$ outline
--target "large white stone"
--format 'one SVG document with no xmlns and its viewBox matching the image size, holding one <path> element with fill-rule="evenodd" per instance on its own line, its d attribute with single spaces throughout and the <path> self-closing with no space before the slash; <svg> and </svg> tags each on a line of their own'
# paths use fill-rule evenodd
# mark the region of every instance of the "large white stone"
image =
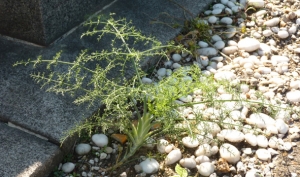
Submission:
<svg viewBox="0 0 300 177">
<path fill-rule="evenodd" d="M 212 163 L 208 162 L 204 162 L 199 165 L 197 165 L 198 172 L 203 176 L 208 176 L 210 175 L 214 172 L 215 168 L 214 170 L 214 165 Z"/>
<path fill-rule="evenodd" d="M 252 6 L 256 8 L 264 8 L 265 2 L 264 4 L 264 0 L 248 0 L 248 5 Z"/>
<path fill-rule="evenodd" d="M 286 134 L 288 131 L 289 130 L 289 126 L 281 119 L 277 119 L 276 122 L 276 124 L 275 124 L 277 128 L 279 133 L 282 134 Z"/>
<path fill-rule="evenodd" d="M 289 35 L 290 34 L 286 31 L 283 30 L 278 32 L 278 37 L 282 39 L 284 39 L 288 37 Z"/>
<path fill-rule="evenodd" d="M 240 151 L 234 146 L 230 144 L 226 143 L 224 143 L 220 148 L 220 150 L 219 150 L 221 158 L 225 159 L 228 162 L 233 164 L 237 163 L 240 159 Z"/>
<path fill-rule="evenodd" d="M 165 159 L 165 164 L 168 165 L 169 165 L 173 164 L 178 161 L 182 158 L 182 154 L 180 150 L 179 149 L 175 149 L 173 150 L 169 153 Z"/>
<path fill-rule="evenodd" d="M 238 48 L 241 50 L 243 50 L 247 52 L 252 52 L 260 48 L 260 43 L 257 39 L 251 38 L 245 38 L 241 40 L 238 43 Z"/>
<path fill-rule="evenodd" d="M 257 139 L 256 135 L 255 135 L 251 133 L 246 133 L 245 135 L 245 139 L 247 143 L 248 143 L 252 146 L 256 146 L 257 144 Z"/>
<path fill-rule="evenodd" d="M 108 137 L 104 134 L 95 134 L 92 136 L 92 140 L 97 146 L 102 147 L 106 146 L 108 143 Z"/>
<path fill-rule="evenodd" d="M 257 138 L 257 143 L 259 147 L 263 147 L 264 148 L 268 147 L 268 139 L 263 135 L 258 135 Z"/>
<path fill-rule="evenodd" d="M 245 136 L 243 133 L 237 130 L 229 129 L 225 129 L 221 131 L 220 134 L 224 136 L 224 138 L 230 142 L 240 142 L 244 140 Z"/>
<path fill-rule="evenodd" d="M 252 125 L 254 125 L 258 127 L 259 128 L 266 128 L 268 124 L 269 125 L 275 125 L 275 120 L 271 117 L 263 113 L 254 113 L 249 116 L 249 119 L 246 119 L 246 122 Z"/>
<path fill-rule="evenodd" d="M 189 169 L 196 168 L 196 164 L 195 157 L 193 156 L 189 158 L 184 158 L 179 161 L 179 162 L 182 167 L 189 168 Z"/>
<path fill-rule="evenodd" d="M 143 172 L 147 174 L 149 174 L 156 173 L 159 169 L 159 164 L 155 159 L 151 158 L 147 158 L 147 159 L 143 161 L 139 164 L 141 167 Z"/>
<path fill-rule="evenodd" d="M 300 102 L 300 91 L 298 90 L 291 90 L 293 91 L 289 91 L 286 95 L 286 97 L 288 101 L 293 103 Z"/>
<path fill-rule="evenodd" d="M 278 25 L 280 21 L 280 18 L 275 18 L 271 19 L 265 22 L 264 25 L 271 27 Z"/>
<path fill-rule="evenodd" d="M 234 53 L 238 51 L 238 47 L 236 46 L 227 46 L 229 47 L 225 47 L 222 49 L 222 53 L 226 54 L 227 55 L 233 54 Z"/>
<path fill-rule="evenodd" d="M 182 138 L 182 142 L 184 146 L 190 148 L 194 148 L 198 146 L 199 144 L 199 140 L 198 139 L 187 136 L 187 137 Z"/>
<path fill-rule="evenodd" d="M 83 143 L 79 144 L 78 144 L 75 149 L 75 152 L 79 155 L 84 155 L 90 152 L 91 148 L 92 147 L 88 144 Z"/>
<path fill-rule="evenodd" d="M 62 171 L 66 173 L 69 173 L 73 171 L 75 167 L 75 164 L 70 162 L 66 162 L 68 163 L 64 163 L 62 166 Z"/>
<path fill-rule="evenodd" d="M 271 154 L 268 150 L 264 149 L 258 149 L 256 152 L 257 157 L 261 160 L 266 161 L 271 159 Z"/>
<path fill-rule="evenodd" d="M 208 156 L 208 157 L 212 155 L 211 150 L 211 146 L 208 144 L 203 144 L 198 147 L 198 148 L 195 152 L 195 156 L 197 156 L 197 157 L 201 155 L 203 155 Z"/>
</svg>

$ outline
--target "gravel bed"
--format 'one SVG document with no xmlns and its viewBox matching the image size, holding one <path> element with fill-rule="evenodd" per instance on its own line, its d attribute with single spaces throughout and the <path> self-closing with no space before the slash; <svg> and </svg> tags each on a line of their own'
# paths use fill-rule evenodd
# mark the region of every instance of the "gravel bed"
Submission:
<svg viewBox="0 0 300 177">
<path fill-rule="evenodd" d="M 239 84 L 241 97 L 251 99 L 259 102 L 263 98 L 266 104 L 271 104 L 281 108 L 276 114 L 272 114 L 271 107 L 266 106 L 261 112 L 253 112 L 251 107 L 244 104 L 240 105 L 232 104 L 232 102 L 224 103 L 219 109 L 203 104 L 198 104 L 180 109 L 182 116 L 187 119 L 192 119 L 199 112 L 206 116 L 209 121 L 197 122 L 199 133 L 196 138 L 185 136 L 178 142 L 172 142 L 166 137 L 160 137 L 154 140 L 138 152 L 135 157 L 122 167 L 111 172 L 106 172 L 105 169 L 113 165 L 125 146 L 119 138 L 111 136 L 116 132 L 110 131 L 105 134 L 94 134 L 87 142 L 79 142 L 76 146 L 72 160 L 61 164 L 58 169 L 62 171 L 61 175 L 68 177 L 79 175 L 84 177 L 127 176 L 148 176 L 155 177 L 176 175 L 175 168 L 176 164 L 180 164 L 192 176 L 224 177 L 229 176 L 239 177 L 244 176 L 249 177 L 264 176 L 269 177 L 276 176 L 300 176 L 299 156 L 298 158 L 300 131 L 299 127 L 300 77 L 300 69 L 299 65 L 300 57 L 300 1 L 294 0 L 273 1 L 261 0 L 219 0 L 200 16 L 201 23 L 206 23 L 210 25 L 211 41 L 198 40 L 197 58 L 184 53 L 171 53 L 169 61 L 162 62 L 156 70 L 152 78 L 143 78 L 144 83 L 153 83 L 171 75 L 174 70 L 183 67 L 187 68 L 192 64 L 197 65 L 204 75 L 213 76 L 216 81 L 224 79 L 235 85 Z M 199 101 L 203 93 L 198 90 L 189 95 L 178 100 L 178 104 Z M 217 99 L 224 100 L 233 99 L 233 95 L 219 87 Z M 223 110 L 229 110 L 228 115 L 224 121 L 234 126 L 219 125 L 217 119 Z M 209 126 L 210 132 L 204 135 L 201 131 Z M 151 158 L 149 154 L 155 155 L 160 154 L 161 158 L 155 157 Z M 225 143 L 216 143 L 216 139 Z"/>
</svg>

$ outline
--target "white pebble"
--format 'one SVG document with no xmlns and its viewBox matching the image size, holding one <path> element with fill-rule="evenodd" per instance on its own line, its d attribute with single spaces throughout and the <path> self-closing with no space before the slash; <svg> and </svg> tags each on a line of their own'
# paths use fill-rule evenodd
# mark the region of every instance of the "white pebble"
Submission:
<svg viewBox="0 0 300 177">
<path fill-rule="evenodd" d="M 209 46 L 208 43 L 207 43 L 203 41 L 199 41 L 198 44 L 200 47 L 205 48 Z"/>
<path fill-rule="evenodd" d="M 213 9 L 212 12 L 213 15 L 217 15 L 222 13 L 223 9 Z"/>
<path fill-rule="evenodd" d="M 196 168 L 196 164 L 195 157 L 193 156 L 189 158 L 184 158 L 179 161 L 180 165 L 183 167 L 191 169 Z"/>
<path fill-rule="evenodd" d="M 230 46 L 226 47 L 222 49 L 222 53 L 223 53 L 227 55 L 232 54 L 238 51 L 238 47 L 236 46 Z"/>
<path fill-rule="evenodd" d="M 75 167 L 75 164 L 70 162 L 66 162 L 68 163 L 64 163 L 62 166 L 62 171 L 66 173 L 69 173 L 73 171 Z"/>
<path fill-rule="evenodd" d="M 257 138 L 257 143 L 259 147 L 263 147 L 264 148 L 268 147 L 268 139 L 263 135 L 258 135 Z"/>
<path fill-rule="evenodd" d="M 300 102 L 300 91 L 298 90 L 291 90 L 293 91 L 289 91 L 286 95 L 287 100 L 292 103 L 295 103 Z"/>
<path fill-rule="evenodd" d="M 210 175 L 214 172 L 215 168 L 214 170 L 214 165 L 212 163 L 208 162 L 204 162 L 199 165 L 197 165 L 198 172 L 203 176 L 208 176 Z"/>
<path fill-rule="evenodd" d="M 182 141 L 183 145 L 189 148 L 194 148 L 198 146 L 199 145 L 199 141 L 195 138 L 193 138 L 188 136 L 183 138 L 182 137 Z"/>
<path fill-rule="evenodd" d="M 173 63 L 172 67 L 175 69 L 177 69 L 181 67 L 182 66 L 178 63 Z"/>
<path fill-rule="evenodd" d="M 225 43 L 222 41 L 218 41 L 213 45 L 218 49 L 223 49 L 225 47 Z"/>
<path fill-rule="evenodd" d="M 205 48 L 201 48 L 196 51 L 201 55 L 208 56 L 212 56 L 217 55 L 218 51 L 214 48 L 212 47 L 209 47 Z"/>
<path fill-rule="evenodd" d="M 89 153 L 91 149 L 91 146 L 89 144 L 81 143 L 82 144 L 78 144 L 75 149 L 75 152 L 79 155 L 84 155 Z"/>
<path fill-rule="evenodd" d="M 225 10 L 224 10 L 226 14 L 231 15 L 233 14 L 233 11 L 229 8 L 225 8 Z"/>
<path fill-rule="evenodd" d="M 258 149 L 256 152 L 257 157 L 261 160 L 266 161 L 271 159 L 271 155 L 269 151 L 265 149 Z"/>
<path fill-rule="evenodd" d="M 263 36 L 268 37 L 272 35 L 273 33 L 271 30 L 267 29 L 263 31 Z"/>
<path fill-rule="evenodd" d="M 92 140 L 97 146 L 102 147 L 106 146 L 108 143 L 108 137 L 104 134 L 95 134 L 92 136 Z"/>
<path fill-rule="evenodd" d="M 182 154 L 180 150 L 179 149 L 175 149 L 171 151 L 167 156 L 165 160 L 165 164 L 168 165 L 174 164 L 174 163 L 178 161 L 182 158 Z"/>
<path fill-rule="evenodd" d="M 264 8 L 265 2 L 264 4 L 264 0 L 248 0 L 248 5 L 252 6 L 256 8 Z"/>
<path fill-rule="evenodd" d="M 288 132 L 289 128 L 289 126 L 281 119 L 277 119 L 276 122 L 276 124 L 275 124 L 277 128 L 279 133 L 284 134 L 286 134 Z"/>
<path fill-rule="evenodd" d="M 213 9 L 224 9 L 225 7 L 225 5 L 220 3 L 215 4 L 213 5 Z"/>
<path fill-rule="evenodd" d="M 280 18 L 275 18 L 271 19 L 265 22 L 264 25 L 271 27 L 278 25 L 280 21 Z"/>
<path fill-rule="evenodd" d="M 286 31 L 279 31 L 278 33 L 278 37 L 282 39 L 284 39 L 288 37 L 289 35 L 290 34 Z"/>
<path fill-rule="evenodd" d="M 275 125 L 275 120 L 269 116 L 263 113 L 254 113 L 249 116 L 249 119 L 246 119 L 246 122 L 252 125 L 254 125 L 258 127 L 259 128 L 266 128 L 268 124 L 269 125 Z"/>
<path fill-rule="evenodd" d="M 236 77 L 236 76 L 233 72 L 229 71 L 219 71 L 221 72 L 217 72 L 214 76 L 215 79 L 218 80 L 226 80 L 231 81 L 235 79 Z"/>
<path fill-rule="evenodd" d="M 208 19 L 208 22 L 212 24 L 216 23 L 218 19 L 218 18 L 214 16 L 210 16 Z"/>
<path fill-rule="evenodd" d="M 139 164 L 141 167 L 143 172 L 147 174 L 149 174 L 156 173 L 159 169 L 159 164 L 155 159 L 151 158 L 147 158 L 147 159 L 143 161 Z"/>
<path fill-rule="evenodd" d="M 178 62 L 180 61 L 182 57 L 181 56 L 180 54 L 173 54 L 172 57 L 173 61 Z"/>
<path fill-rule="evenodd" d="M 225 129 L 221 131 L 220 134 L 223 135 L 225 139 L 231 142 L 240 142 L 244 140 L 245 136 L 243 133 L 237 130 L 227 129 Z"/>
<path fill-rule="evenodd" d="M 142 83 L 147 84 L 148 84 L 152 83 L 152 79 L 144 77 L 143 79 L 142 77 Z"/>
<path fill-rule="evenodd" d="M 260 43 L 257 39 L 251 38 L 245 38 L 241 40 L 238 43 L 238 48 L 241 50 L 243 50 L 247 52 L 251 52 L 256 50 L 260 48 Z"/>
<path fill-rule="evenodd" d="M 227 25 L 231 25 L 233 21 L 230 17 L 224 17 L 219 21 L 222 23 Z"/>
<path fill-rule="evenodd" d="M 212 41 L 217 42 L 218 41 L 222 41 L 222 38 L 218 35 L 214 35 L 211 37 Z"/>
<path fill-rule="evenodd" d="M 291 34 L 295 34 L 297 30 L 297 26 L 294 25 L 288 29 L 288 32 Z"/>
<path fill-rule="evenodd" d="M 246 133 L 245 135 L 245 139 L 247 143 L 248 143 L 252 146 L 256 146 L 257 144 L 257 139 L 256 135 L 255 135 L 251 133 Z"/>
<path fill-rule="evenodd" d="M 157 72 L 158 75 L 162 77 L 166 76 L 167 72 L 166 68 L 160 68 Z"/>
<path fill-rule="evenodd" d="M 220 156 L 226 160 L 228 162 L 233 164 L 237 163 L 240 159 L 240 153 L 238 149 L 234 146 L 230 144 L 226 143 L 224 143 L 220 148 L 219 153 L 220 151 Z"/>
<path fill-rule="evenodd" d="M 273 148 L 274 149 L 278 149 L 279 142 L 277 138 L 278 137 L 272 136 L 269 140 L 269 144 L 268 142 L 269 147 Z"/>
</svg>

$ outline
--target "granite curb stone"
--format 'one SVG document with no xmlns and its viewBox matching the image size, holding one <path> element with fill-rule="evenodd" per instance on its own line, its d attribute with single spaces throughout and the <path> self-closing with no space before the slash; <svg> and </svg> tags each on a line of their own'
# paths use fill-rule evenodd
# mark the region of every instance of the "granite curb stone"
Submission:
<svg viewBox="0 0 300 177">
<path fill-rule="evenodd" d="M 64 135 L 64 133 L 85 119 L 92 115 L 93 111 L 97 109 L 98 104 L 92 109 L 88 109 L 86 104 L 78 106 L 72 103 L 74 99 L 67 95 L 63 96 L 52 93 L 45 92 L 45 89 L 40 89 L 40 85 L 36 84 L 29 75 L 33 72 L 40 72 L 41 68 L 33 68 L 21 66 L 17 67 L 11 67 L 16 61 L 25 60 L 29 58 L 35 58 L 41 54 L 44 58 L 52 58 L 58 51 L 63 50 L 61 57 L 67 61 L 72 61 L 79 53 L 82 49 L 99 50 L 104 49 L 110 46 L 108 41 L 98 43 L 95 37 L 85 37 L 80 39 L 81 34 L 88 29 L 84 26 L 80 26 L 64 38 L 47 47 L 39 47 L 22 43 L 2 37 L 0 37 L 0 59 L 1 63 L 0 68 L 0 121 L 12 123 L 47 138 L 50 142 L 58 147 L 60 140 Z M 135 26 L 145 34 L 157 37 L 160 41 L 165 42 L 170 40 L 178 34 L 181 29 L 175 29 L 159 24 L 151 24 L 151 21 L 158 19 L 158 20 L 172 23 L 175 18 L 180 18 L 184 19 L 185 14 L 183 9 L 176 4 L 180 4 L 196 16 L 202 10 L 206 9 L 213 0 L 176 0 L 174 4 L 169 0 L 164 1 L 158 0 L 146 1 L 140 0 L 124 1 L 118 0 L 113 5 L 101 12 L 101 14 L 106 14 L 115 13 L 117 17 L 124 17 L 131 20 Z M 72 148 L 74 144 L 74 140 L 70 140 L 60 149 L 64 152 L 69 152 Z M 20 167 L 16 167 L 11 164 L 6 164 L 2 161 L 3 164 L 0 163 L 0 171 L 4 168 L 18 168 L 17 171 L 22 171 Z M 152 58 L 143 60 L 141 65 L 145 67 L 150 64 L 156 61 Z M 162 12 L 174 15 L 174 19 L 168 17 L 164 16 Z M 9 149 L 3 152 L 12 153 Z M 27 155 L 19 153 L 20 156 Z"/>
</svg>

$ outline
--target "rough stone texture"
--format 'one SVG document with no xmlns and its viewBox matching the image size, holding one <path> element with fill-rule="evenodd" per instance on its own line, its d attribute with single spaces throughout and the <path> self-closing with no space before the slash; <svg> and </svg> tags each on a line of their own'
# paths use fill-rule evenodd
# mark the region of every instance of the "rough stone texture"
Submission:
<svg viewBox="0 0 300 177">
<path fill-rule="evenodd" d="M 107 4 L 111 2 L 111 0 L 66 0 L 62 1 L 58 0 L 20 0 L 16 1 L 6 0 L 0 0 L 0 34 L 6 35 L 20 39 L 43 45 L 47 45 L 49 44 L 72 28 L 84 21 L 88 17 L 102 7 Z"/>
<path fill-rule="evenodd" d="M 53 44 L 48 47 L 40 47 L 26 44 L 0 36 L 0 121 L 7 122 L 11 122 L 17 125 L 48 138 L 52 142 L 58 145 L 65 132 L 69 130 L 78 123 L 91 115 L 98 107 L 96 106 L 90 109 L 85 105 L 76 106 L 72 103 L 74 99 L 67 95 L 63 96 L 46 92 L 45 89 L 40 89 L 40 85 L 35 83 L 30 77 L 30 73 L 35 72 L 44 71 L 40 68 L 35 68 L 22 66 L 12 67 L 15 62 L 22 60 L 26 60 L 29 58 L 35 58 L 40 55 L 47 59 L 52 58 L 58 51 L 62 50 L 61 60 L 71 61 L 74 60 L 81 50 L 85 49 L 96 50 L 108 49 L 110 46 L 110 40 L 105 40 L 98 42 L 95 37 L 85 37 L 80 39 L 81 34 L 87 30 L 87 27 L 81 26 L 64 38 L 58 40 Z M 160 41 L 164 42 L 168 41 L 174 37 L 179 33 L 180 29 L 173 29 L 166 25 L 156 23 L 150 24 L 155 19 L 170 23 L 174 22 L 183 24 L 184 20 L 180 21 L 174 19 L 184 19 L 184 11 L 182 8 L 168 0 L 154 0 L 150 1 L 138 0 L 124 1 L 119 0 L 100 14 L 116 13 L 116 17 L 124 17 L 132 21 L 136 28 L 140 29 L 144 34 L 156 36 Z M 205 9 L 213 0 L 174 0 L 196 16 L 200 11 Z M 150 58 L 142 60 L 142 66 L 151 65 L 155 60 Z M 71 139 L 68 143 L 65 143 L 63 150 L 70 150 L 74 143 Z M 29 157 L 27 153 L 17 155 L 21 157 Z M 0 166 L 0 172 L 5 170 L 6 166 Z M 16 171 L 20 172 L 24 169 L 20 169 L 16 166 Z M 166 17 L 165 13 L 171 15 Z M 0 146 L 0 150 L 4 150 Z M 115 72 L 116 76 L 119 73 Z M 27 143 L 30 144 L 29 139 Z"/>
<path fill-rule="evenodd" d="M 16 129 L 8 126 L 6 124 L 0 123 L 0 140 L 1 144 L 0 151 L 0 176 L 3 177 L 43 177 L 51 171 L 62 159 L 62 153 L 59 147 L 44 140 L 40 139 Z"/>
</svg>

